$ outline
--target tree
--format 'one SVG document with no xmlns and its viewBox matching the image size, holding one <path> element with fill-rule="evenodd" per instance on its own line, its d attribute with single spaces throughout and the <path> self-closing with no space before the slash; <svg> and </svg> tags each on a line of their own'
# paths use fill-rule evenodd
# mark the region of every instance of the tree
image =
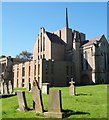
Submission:
<svg viewBox="0 0 109 120">
<path fill-rule="evenodd" d="M 23 51 L 17 55 L 16 54 L 16 58 L 25 59 L 32 59 L 32 53 L 25 51 Z"/>
<path fill-rule="evenodd" d="M 5 58 L 6 56 L 5 55 L 1 55 L 0 58 Z"/>
</svg>

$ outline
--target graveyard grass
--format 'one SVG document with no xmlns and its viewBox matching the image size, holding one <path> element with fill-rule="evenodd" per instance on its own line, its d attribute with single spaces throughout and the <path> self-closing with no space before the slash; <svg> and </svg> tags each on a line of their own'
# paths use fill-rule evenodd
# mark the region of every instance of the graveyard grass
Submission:
<svg viewBox="0 0 109 120">
<path fill-rule="evenodd" d="M 70 96 L 69 93 L 69 88 L 67 87 L 59 87 L 49 88 L 52 89 L 56 89 L 61 90 L 62 96 L 62 105 L 63 111 L 67 113 L 66 118 L 107 118 L 107 85 L 92 85 L 88 86 L 80 86 L 76 87 L 76 96 Z M 0 99 L 1 101 L 2 99 L 2 118 L 46 118 L 42 115 L 36 114 L 34 110 L 31 110 L 27 112 L 23 112 L 17 111 L 18 105 L 17 96 L 13 96 L 13 97 L 4 98 Z M 32 107 L 32 96 L 31 92 L 27 92 L 26 90 L 26 95 L 27 105 L 29 108 Z M 48 95 L 43 95 L 43 99 L 44 109 L 47 110 L 48 104 Z M 15 90 L 17 90 L 16 88 Z M 21 90 L 23 90 L 22 88 Z"/>
</svg>

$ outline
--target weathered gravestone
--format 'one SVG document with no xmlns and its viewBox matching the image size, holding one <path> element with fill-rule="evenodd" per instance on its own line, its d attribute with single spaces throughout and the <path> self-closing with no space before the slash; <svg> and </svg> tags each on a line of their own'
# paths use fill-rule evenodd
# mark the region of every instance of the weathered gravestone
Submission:
<svg viewBox="0 0 109 120">
<path fill-rule="evenodd" d="M 43 107 L 42 96 L 41 91 L 38 84 L 36 80 L 33 81 L 32 91 L 33 105 L 33 107 L 37 113 L 43 113 L 44 109 L 43 111 Z"/>
<path fill-rule="evenodd" d="M 13 93 L 13 89 L 11 81 L 9 81 L 9 94 L 12 94 Z"/>
<path fill-rule="evenodd" d="M 2 80 L 1 85 L 1 94 L 4 94 L 4 82 Z"/>
<path fill-rule="evenodd" d="M 75 86 L 74 85 L 75 81 L 74 83 L 73 78 L 71 78 L 71 80 L 70 84 L 71 84 L 69 88 L 70 95 L 73 95 L 71 96 L 76 95 L 75 92 Z"/>
<path fill-rule="evenodd" d="M 0 93 L 3 94 L 4 94 L 4 83 L 3 74 L 1 74 L 0 79 Z"/>
<path fill-rule="evenodd" d="M 50 90 L 49 94 L 48 107 L 48 112 L 45 112 L 44 115 L 49 117 L 58 118 L 63 118 L 63 114 L 64 115 L 62 111 L 62 107 L 61 94 L 61 90 Z"/>
<path fill-rule="evenodd" d="M 8 94 L 8 87 L 7 83 L 4 83 L 4 94 Z"/>
<path fill-rule="evenodd" d="M 19 107 L 18 109 L 19 111 L 23 111 L 23 112 L 27 111 L 27 105 L 25 95 L 25 91 L 17 91 L 17 95 Z"/>
<path fill-rule="evenodd" d="M 45 94 L 49 94 L 49 83 L 43 83 L 42 86 L 42 93 Z"/>
</svg>

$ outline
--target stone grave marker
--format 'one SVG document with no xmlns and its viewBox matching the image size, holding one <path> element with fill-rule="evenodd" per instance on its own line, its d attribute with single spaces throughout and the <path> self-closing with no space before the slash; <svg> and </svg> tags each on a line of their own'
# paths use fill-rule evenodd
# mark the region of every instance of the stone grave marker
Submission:
<svg viewBox="0 0 109 120">
<path fill-rule="evenodd" d="M 43 83 L 42 86 L 42 93 L 45 94 L 49 94 L 49 83 Z"/>
<path fill-rule="evenodd" d="M 33 107 L 37 113 L 43 113 L 44 109 L 43 111 L 43 107 L 42 96 L 41 91 L 39 87 L 38 83 L 35 79 L 33 82 L 32 91 L 33 105 Z"/>
<path fill-rule="evenodd" d="M 19 111 L 23 111 L 23 112 L 27 111 L 27 105 L 25 95 L 25 91 L 19 91 L 21 90 L 17 91 L 17 95 L 19 107 L 18 109 Z"/>
<path fill-rule="evenodd" d="M 8 94 L 8 87 L 6 83 L 4 83 L 4 94 Z"/>
<path fill-rule="evenodd" d="M 9 81 L 9 94 L 12 94 L 13 93 L 13 89 L 11 81 Z"/>
<path fill-rule="evenodd" d="M 49 94 L 48 107 L 48 112 L 45 112 L 44 115 L 49 117 L 58 118 L 63 118 L 63 114 L 64 115 L 62 111 L 62 107 L 61 94 L 61 90 L 50 90 Z"/>
<path fill-rule="evenodd" d="M 74 83 L 73 78 L 71 78 L 71 80 L 70 84 L 71 84 L 69 88 L 69 91 L 71 96 L 76 95 L 75 92 L 75 86 L 74 85 L 75 81 Z"/>
<path fill-rule="evenodd" d="M 1 82 L 1 94 L 4 94 L 4 82 Z"/>
<path fill-rule="evenodd" d="M 4 94 L 4 83 L 3 74 L 1 74 L 0 79 L 0 93 L 3 94 Z"/>
</svg>

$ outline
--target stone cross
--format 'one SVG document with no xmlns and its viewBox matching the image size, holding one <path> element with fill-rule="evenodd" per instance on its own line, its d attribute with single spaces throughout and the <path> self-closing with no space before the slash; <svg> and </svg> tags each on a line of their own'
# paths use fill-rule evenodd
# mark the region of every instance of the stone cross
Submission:
<svg viewBox="0 0 109 120">
<path fill-rule="evenodd" d="M 50 90 L 49 94 L 48 107 L 48 112 L 45 112 L 44 115 L 47 116 L 55 118 L 62 118 L 63 117 L 62 108 L 61 94 L 61 90 Z"/>
<path fill-rule="evenodd" d="M 23 112 L 27 111 L 27 105 L 25 95 L 25 91 L 19 91 L 21 90 L 17 91 L 17 95 L 19 107 L 18 109 L 19 111 L 23 111 Z"/>
<path fill-rule="evenodd" d="M 71 82 L 68 82 L 71 84 L 69 88 L 70 95 L 75 95 L 75 86 L 74 85 L 75 81 L 74 83 L 73 78 L 71 78 Z"/>
<path fill-rule="evenodd" d="M 43 107 L 42 96 L 41 91 L 39 87 L 38 82 L 35 80 L 33 81 L 32 92 L 33 106 L 33 107 L 37 113 L 43 113 L 44 109 L 43 111 Z"/>
</svg>

